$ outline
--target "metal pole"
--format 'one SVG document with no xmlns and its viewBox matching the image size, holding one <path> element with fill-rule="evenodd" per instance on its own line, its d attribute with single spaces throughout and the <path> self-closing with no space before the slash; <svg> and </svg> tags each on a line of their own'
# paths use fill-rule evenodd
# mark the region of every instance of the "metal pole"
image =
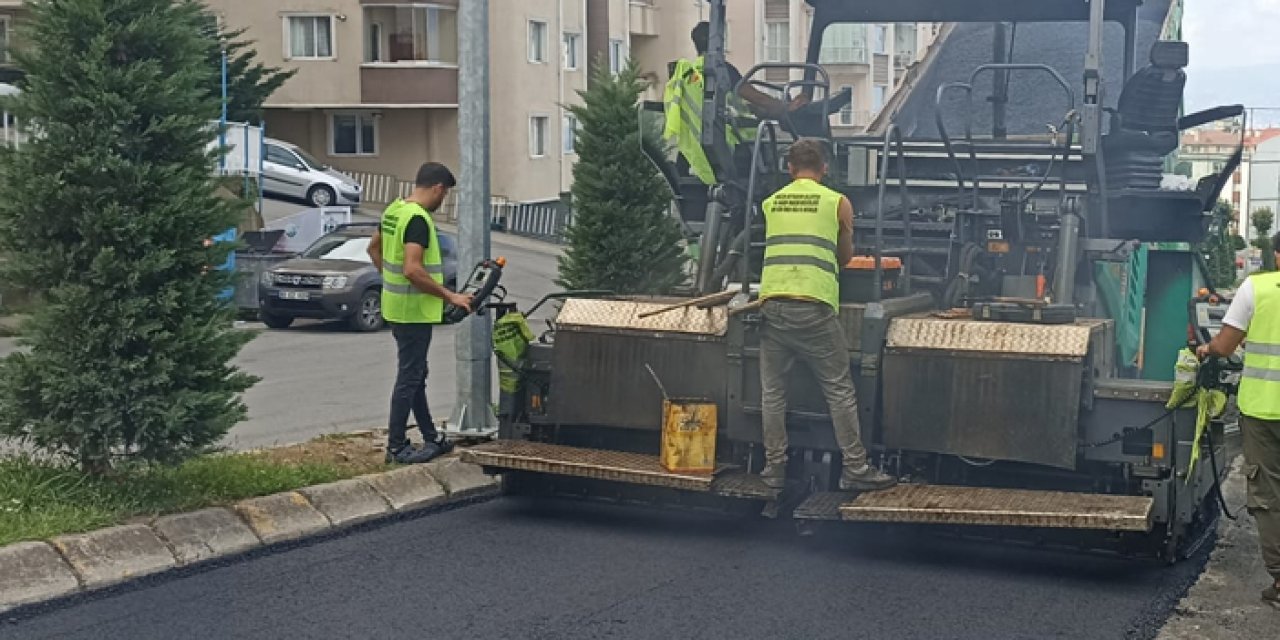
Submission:
<svg viewBox="0 0 1280 640">
<path fill-rule="evenodd" d="M 225 173 L 226 163 L 225 159 L 226 143 L 226 130 L 228 122 L 228 65 L 226 45 L 224 40 L 221 47 L 220 70 L 221 109 L 219 135 L 220 150 L 219 161 L 220 173 Z"/>
<path fill-rule="evenodd" d="M 1003 140 L 1007 138 L 1006 117 L 1006 107 L 1008 100 L 1008 71 L 999 69 L 993 73 L 993 83 L 991 100 L 992 104 L 992 135 L 994 139 Z M 992 61 L 996 64 L 1003 64 L 1008 62 L 1007 37 L 1007 28 L 1005 22 L 998 22 L 994 24 L 993 37 L 993 48 Z"/>
<path fill-rule="evenodd" d="M 490 160 L 489 55 L 489 0 L 468 0 L 460 3 L 458 14 L 459 46 L 459 105 L 460 165 L 458 206 L 459 260 L 461 269 L 469 270 L 480 261 L 489 257 Z M 495 430 L 491 388 L 491 333 L 490 316 L 470 316 L 459 325 L 455 346 L 457 365 L 457 397 L 449 431 L 454 434 L 472 436 L 492 434 Z"/>
</svg>

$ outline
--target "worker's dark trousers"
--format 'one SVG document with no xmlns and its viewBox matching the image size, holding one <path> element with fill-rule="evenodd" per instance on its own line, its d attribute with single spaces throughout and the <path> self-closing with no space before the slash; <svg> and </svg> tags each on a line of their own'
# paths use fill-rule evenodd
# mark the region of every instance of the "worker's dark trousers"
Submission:
<svg viewBox="0 0 1280 640">
<path fill-rule="evenodd" d="M 407 441 L 407 422 L 411 411 L 425 440 L 429 441 L 435 439 L 436 433 L 428 407 L 426 394 L 427 358 L 434 325 L 428 324 L 411 323 L 407 324 L 391 324 L 392 333 L 396 343 L 398 368 L 391 399 L 389 426 L 388 449 L 399 450 Z"/>
<path fill-rule="evenodd" d="M 843 330 L 833 307 L 823 303 L 795 300 L 772 299 L 765 302 L 762 308 L 765 324 L 761 335 L 760 362 L 763 414 L 762 425 L 766 462 L 775 465 L 785 464 L 788 441 L 786 430 L 786 378 L 793 364 L 798 360 L 808 366 L 823 391 L 833 420 L 836 440 L 841 450 L 844 466 L 857 469 L 866 465 L 867 453 L 860 439 L 856 394 L 850 370 L 849 350 Z"/>
<path fill-rule="evenodd" d="M 1265 567 L 1275 581 L 1280 582 L 1280 420 L 1263 420 L 1242 415 L 1244 469 L 1247 480 L 1247 508 L 1257 522 L 1260 546 Z"/>
</svg>

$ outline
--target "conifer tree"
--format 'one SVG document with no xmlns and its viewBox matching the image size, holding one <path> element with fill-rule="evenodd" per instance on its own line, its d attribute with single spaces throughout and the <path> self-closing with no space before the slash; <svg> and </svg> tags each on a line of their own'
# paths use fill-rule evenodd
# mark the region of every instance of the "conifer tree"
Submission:
<svg viewBox="0 0 1280 640">
<path fill-rule="evenodd" d="M 595 65 L 596 76 L 587 90 L 579 92 L 584 104 L 570 108 L 580 125 L 574 146 L 579 156 L 574 168 L 573 221 L 567 233 L 569 246 L 559 261 L 559 284 L 570 289 L 605 289 L 620 293 L 665 293 L 684 282 L 686 257 L 681 246 L 682 231 L 670 213 L 671 193 L 654 164 L 643 153 L 637 104 L 644 87 L 633 61 L 617 75 L 610 74 L 607 64 Z M 656 144 L 657 132 L 646 130 L 643 135 L 654 137 L 649 142 Z"/>
<path fill-rule="evenodd" d="M 215 159 L 209 146 L 216 136 L 218 67 L 210 67 L 199 3 L 188 0 L 37 0 L 28 4 L 31 16 L 24 41 L 34 45 L 14 53 L 26 76 L 22 92 L 6 105 L 31 132 L 26 144 L 0 153 L 0 244 L 5 256 L 5 275 L 42 298 L 24 339 L 29 351 L 12 354 L 0 364 L 0 435 L 20 438 L 40 449 L 69 456 L 91 473 L 105 473 L 122 457 L 170 463 L 209 448 L 247 414 L 239 395 L 256 381 L 229 363 L 251 336 L 233 328 L 231 308 L 219 296 L 231 283 L 232 275 L 209 266 L 222 264 L 231 248 L 206 241 L 237 223 L 235 205 L 215 196 Z"/>
</svg>

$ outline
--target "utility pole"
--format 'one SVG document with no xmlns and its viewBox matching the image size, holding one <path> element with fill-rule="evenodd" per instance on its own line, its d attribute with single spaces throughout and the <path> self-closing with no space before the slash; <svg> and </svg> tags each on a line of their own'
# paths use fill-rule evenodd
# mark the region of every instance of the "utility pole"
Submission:
<svg viewBox="0 0 1280 640">
<path fill-rule="evenodd" d="M 458 227 L 459 231 L 459 268 L 464 275 L 480 261 L 489 257 L 490 199 L 489 0 L 467 0 L 459 4 L 458 18 L 459 64 L 459 106 L 460 170 Z M 470 317 L 459 324 L 455 346 L 457 365 L 457 398 L 449 432 L 467 436 L 490 435 L 495 429 L 491 389 L 491 318 L 487 315 Z"/>
</svg>

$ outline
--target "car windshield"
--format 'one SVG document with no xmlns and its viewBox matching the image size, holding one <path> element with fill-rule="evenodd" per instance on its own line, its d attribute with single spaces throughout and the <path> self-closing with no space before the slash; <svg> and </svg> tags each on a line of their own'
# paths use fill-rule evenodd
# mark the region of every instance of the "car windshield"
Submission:
<svg viewBox="0 0 1280 640">
<path fill-rule="evenodd" d="M 320 239 L 302 253 L 302 257 L 311 259 L 350 260 L 365 262 L 370 262 L 367 251 L 370 240 L 370 236 L 357 236 L 345 234 L 331 234 Z"/>
<path fill-rule="evenodd" d="M 297 154 L 308 167 L 318 171 L 328 169 L 328 166 L 322 163 L 318 160 L 299 147 L 295 147 L 291 150 Z"/>
</svg>

